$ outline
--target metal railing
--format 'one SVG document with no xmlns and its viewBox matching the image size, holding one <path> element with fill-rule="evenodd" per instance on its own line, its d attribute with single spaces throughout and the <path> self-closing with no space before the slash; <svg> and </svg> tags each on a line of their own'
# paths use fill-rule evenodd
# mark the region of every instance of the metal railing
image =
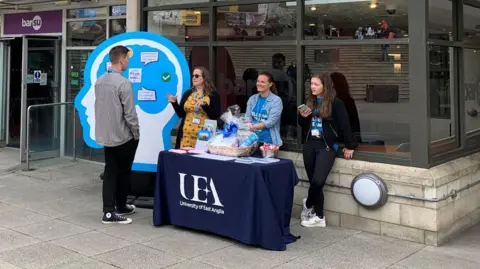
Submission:
<svg viewBox="0 0 480 269">
<path fill-rule="evenodd" d="M 26 165 L 25 170 L 30 170 L 30 118 L 31 110 L 35 108 L 44 107 L 63 106 L 72 105 L 73 118 L 72 123 L 73 123 L 72 130 L 73 138 L 72 136 L 73 141 L 72 152 L 73 161 L 77 160 L 76 159 L 76 145 L 75 147 L 76 141 L 76 129 L 75 125 L 76 113 L 75 107 L 73 106 L 74 102 L 64 102 L 62 103 L 51 103 L 45 104 L 31 105 L 27 108 L 26 129 Z"/>
</svg>

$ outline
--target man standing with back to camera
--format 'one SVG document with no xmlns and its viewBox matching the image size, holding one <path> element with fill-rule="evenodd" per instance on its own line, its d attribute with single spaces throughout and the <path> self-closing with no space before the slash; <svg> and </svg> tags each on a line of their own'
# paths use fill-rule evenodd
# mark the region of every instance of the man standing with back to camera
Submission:
<svg viewBox="0 0 480 269">
<path fill-rule="evenodd" d="M 135 206 L 126 203 L 130 185 L 131 169 L 138 144 L 139 136 L 139 123 L 134 102 L 133 89 L 130 81 L 123 77 L 122 72 L 126 70 L 129 62 L 129 49 L 123 46 L 116 46 L 111 49 L 109 53 L 111 65 L 107 72 L 98 78 L 95 84 L 95 134 L 97 143 L 104 146 L 105 162 L 105 171 L 102 194 L 103 198 L 103 210 L 104 214 L 102 220 L 104 224 L 116 223 L 121 224 L 128 224 L 133 221 L 129 218 L 124 217 L 135 212 Z"/>
</svg>

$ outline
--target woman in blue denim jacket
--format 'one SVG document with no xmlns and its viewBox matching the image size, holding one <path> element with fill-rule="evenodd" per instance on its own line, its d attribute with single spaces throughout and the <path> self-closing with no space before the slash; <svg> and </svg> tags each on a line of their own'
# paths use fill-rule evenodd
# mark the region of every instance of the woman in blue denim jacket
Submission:
<svg viewBox="0 0 480 269">
<path fill-rule="evenodd" d="M 283 143 L 280 134 L 280 122 L 283 106 L 281 98 L 276 95 L 277 91 L 272 75 L 266 72 L 262 72 L 258 74 L 256 85 L 258 93 L 250 97 L 247 103 L 246 118 L 252 122 L 251 130 L 257 133 L 259 137 L 259 142 L 262 144 L 266 143 L 279 146 L 280 147 Z"/>
</svg>

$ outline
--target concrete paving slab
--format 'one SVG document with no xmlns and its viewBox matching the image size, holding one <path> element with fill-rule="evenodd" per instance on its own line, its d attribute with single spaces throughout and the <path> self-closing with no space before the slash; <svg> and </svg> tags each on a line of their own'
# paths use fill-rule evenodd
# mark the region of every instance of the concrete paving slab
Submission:
<svg viewBox="0 0 480 269">
<path fill-rule="evenodd" d="M 0 228 L 0 252 L 11 250 L 29 245 L 38 243 L 41 241 L 32 237 L 18 232 L 3 228 Z M 0 268 L 4 268 L 2 267 L 0 266 Z"/>
<path fill-rule="evenodd" d="M 5 261 L 21 268 L 30 269 L 43 269 L 48 268 L 65 263 L 84 258 L 82 255 L 58 246 L 48 243 L 40 243 L 0 253 L 0 260 Z"/>
<path fill-rule="evenodd" d="M 11 228 L 19 227 L 49 220 L 53 218 L 33 212 L 26 210 L 21 209 L 5 212 L 0 214 L 0 227 Z"/>
<path fill-rule="evenodd" d="M 395 264 L 397 268 L 393 267 L 393 268 L 398 269 L 398 265 L 399 266 L 404 266 L 399 269 L 437 269 L 441 268 L 470 269 L 476 269 L 480 268 L 480 264 L 478 263 L 448 255 L 441 253 L 434 252 L 426 250 L 424 250 L 414 254 Z"/>
<path fill-rule="evenodd" d="M 115 269 L 119 268 L 93 259 L 88 258 L 78 260 L 63 264 L 54 267 L 54 269 Z"/>
<path fill-rule="evenodd" d="M 165 268 L 172 269 L 222 269 L 222 267 L 219 267 L 212 265 L 196 261 L 190 260 L 183 262 L 167 267 Z"/>
<path fill-rule="evenodd" d="M 153 269 L 164 268 L 168 266 L 173 265 L 185 261 L 186 259 L 181 257 L 170 254 L 144 246 L 138 245 L 135 245 L 127 247 L 121 249 L 110 252 L 94 257 L 95 259 L 103 261 L 123 269 L 136 269 L 140 268 L 145 269 Z"/>
<path fill-rule="evenodd" d="M 76 235 L 60 239 L 51 241 L 51 243 L 82 254 L 86 256 L 90 256 L 97 255 L 119 249 L 131 245 L 132 243 L 125 240 L 102 233 L 95 231 L 85 233 Z"/>
<path fill-rule="evenodd" d="M 62 238 L 67 237 L 74 235 L 88 232 L 89 230 L 85 228 L 59 220 L 55 219 L 50 221 L 42 222 L 20 227 L 12 229 L 26 235 L 34 237 L 43 241 L 48 241 Z"/>
<path fill-rule="evenodd" d="M 237 242 L 225 238 L 210 234 L 192 231 L 176 231 L 168 236 L 164 237 L 144 243 L 143 245 L 185 258 L 192 258 L 212 252 L 235 244 Z"/>
<path fill-rule="evenodd" d="M 345 269 L 362 268 L 366 269 L 377 268 L 384 268 L 422 249 L 424 246 L 419 244 L 407 242 L 365 233 L 360 233 L 322 249 L 309 255 L 295 260 L 308 266 L 319 266 L 323 268 L 336 269 Z"/>
</svg>

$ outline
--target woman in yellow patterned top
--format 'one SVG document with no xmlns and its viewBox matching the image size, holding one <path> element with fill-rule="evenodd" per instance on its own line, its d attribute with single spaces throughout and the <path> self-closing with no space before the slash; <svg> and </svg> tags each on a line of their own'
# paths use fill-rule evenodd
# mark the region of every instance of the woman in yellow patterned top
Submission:
<svg viewBox="0 0 480 269">
<path fill-rule="evenodd" d="M 193 70 L 192 77 L 192 89 L 187 90 L 183 95 L 179 104 L 176 96 L 168 95 L 168 100 L 172 105 L 177 115 L 182 119 L 179 128 L 175 148 L 195 147 L 198 131 L 201 130 L 204 124 L 206 119 L 217 120 L 220 116 L 220 99 L 213 84 L 209 73 L 205 67 L 198 67 Z"/>
</svg>

